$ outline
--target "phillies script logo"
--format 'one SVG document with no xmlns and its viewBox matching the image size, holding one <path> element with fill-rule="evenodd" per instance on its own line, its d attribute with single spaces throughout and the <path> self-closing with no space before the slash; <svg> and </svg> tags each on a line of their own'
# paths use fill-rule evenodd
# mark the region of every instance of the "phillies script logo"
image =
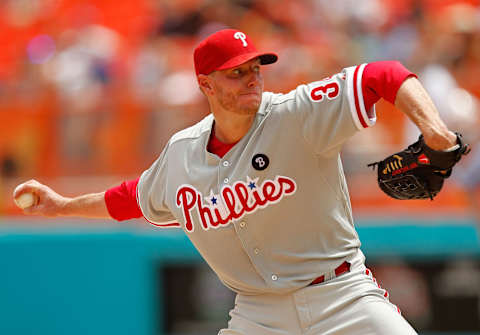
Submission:
<svg viewBox="0 0 480 335">
<path fill-rule="evenodd" d="M 196 189 L 190 185 L 182 185 L 177 189 L 176 196 L 176 206 L 182 209 L 185 223 L 185 227 L 188 232 L 193 232 L 194 230 L 192 215 L 198 215 L 202 224 L 202 228 L 205 230 L 227 226 L 232 222 L 241 218 L 246 214 L 255 212 L 258 208 L 264 208 L 270 205 L 278 202 L 285 196 L 294 194 L 297 188 L 295 181 L 289 177 L 281 176 L 276 176 L 274 180 L 266 180 L 260 185 L 258 185 L 258 178 L 250 179 L 247 175 L 247 181 L 238 181 L 233 184 L 224 186 L 219 194 L 215 194 L 211 190 L 209 196 L 205 197 Z"/>
</svg>

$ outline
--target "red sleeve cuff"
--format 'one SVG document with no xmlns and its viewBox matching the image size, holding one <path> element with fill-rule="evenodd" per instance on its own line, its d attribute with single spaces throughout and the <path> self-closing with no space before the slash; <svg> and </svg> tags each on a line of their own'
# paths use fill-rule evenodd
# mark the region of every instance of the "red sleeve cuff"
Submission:
<svg viewBox="0 0 480 335">
<path fill-rule="evenodd" d="M 139 218 L 143 216 L 141 210 L 138 205 L 136 195 L 136 190 L 139 178 L 135 180 L 127 181 L 116 187 L 109 189 L 105 192 L 105 202 L 109 213 L 111 217 L 118 221 L 128 220 L 134 218 Z"/>
<path fill-rule="evenodd" d="M 416 75 L 407 69 L 398 61 L 380 61 L 367 64 L 364 70 L 362 78 L 362 91 L 366 109 L 368 111 L 381 97 L 393 104 L 395 103 L 397 92 L 401 85 L 408 77 L 412 76 L 417 77 Z"/>
</svg>

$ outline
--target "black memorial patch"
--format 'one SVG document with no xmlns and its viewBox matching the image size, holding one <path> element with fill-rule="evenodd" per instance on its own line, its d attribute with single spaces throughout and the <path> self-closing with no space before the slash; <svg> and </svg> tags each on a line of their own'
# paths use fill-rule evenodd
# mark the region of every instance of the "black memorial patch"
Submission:
<svg viewBox="0 0 480 335">
<path fill-rule="evenodd" d="M 269 158 L 264 154 L 258 153 L 260 154 L 255 154 L 252 159 L 252 166 L 257 170 L 264 170 L 268 167 L 269 163 Z"/>
</svg>

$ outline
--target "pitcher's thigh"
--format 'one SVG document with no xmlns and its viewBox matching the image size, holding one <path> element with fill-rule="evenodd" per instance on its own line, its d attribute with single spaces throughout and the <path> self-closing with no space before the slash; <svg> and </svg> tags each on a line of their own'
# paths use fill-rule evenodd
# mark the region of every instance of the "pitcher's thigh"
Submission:
<svg viewBox="0 0 480 335">
<path fill-rule="evenodd" d="M 323 329 L 318 328 L 307 334 L 309 335 L 417 335 L 416 331 L 410 325 L 400 314 L 395 306 L 386 300 L 376 296 L 367 296 L 359 299 L 339 313 L 333 318 L 328 321 L 328 325 L 323 324 Z"/>
</svg>

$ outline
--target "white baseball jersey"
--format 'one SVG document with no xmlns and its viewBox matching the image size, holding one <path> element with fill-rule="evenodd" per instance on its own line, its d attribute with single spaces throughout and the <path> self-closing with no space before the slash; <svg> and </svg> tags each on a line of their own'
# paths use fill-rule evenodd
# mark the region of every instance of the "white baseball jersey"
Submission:
<svg viewBox="0 0 480 335">
<path fill-rule="evenodd" d="M 354 228 L 348 192 L 340 157 L 341 145 L 357 131 L 375 124 L 375 110 L 365 111 L 361 87 L 364 65 L 347 68 L 340 73 L 323 80 L 300 86 L 287 94 L 276 94 L 265 92 L 254 122 L 247 134 L 222 158 L 208 152 L 207 147 L 214 120 L 211 114 L 195 125 L 174 135 L 153 165 L 142 174 L 137 189 L 137 200 L 145 218 L 159 226 L 176 226 L 166 221 L 176 220 L 198 250 L 226 286 L 239 293 L 249 295 L 265 293 L 286 293 L 308 285 L 317 277 L 332 270 L 355 255 L 361 244 Z"/>
</svg>

